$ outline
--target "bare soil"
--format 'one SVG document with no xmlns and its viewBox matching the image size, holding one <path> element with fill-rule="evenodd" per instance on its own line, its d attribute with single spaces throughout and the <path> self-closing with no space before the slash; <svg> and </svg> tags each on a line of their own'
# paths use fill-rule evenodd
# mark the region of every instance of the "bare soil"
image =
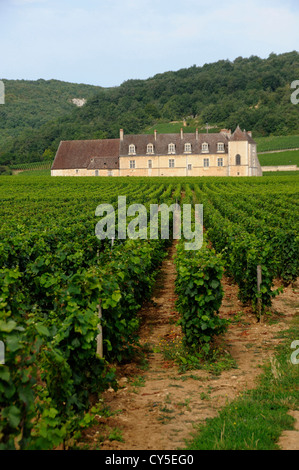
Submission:
<svg viewBox="0 0 299 470">
<path fill-rule="evenodd" d="M 184 448 L 195 426 L 210 418 L 215 417 L 220 409 L 244 391 L 255 387 L 257 378 L 262 371 L 261 365 L 274 354 L 274 349 L 281 339 L 276 338 L 277 333 L 287 328 L 291 317 L 298 311 L 298 285 L 285 288 L 283 293 L 274 299 L 271 316 L 260 323 L 249 307 L 244 306 L 238 299 L 238 287 L 227 278 L 223 278 L 224 296 L 219 315 L 232 320 L 227 331 L 221 340 L 225 349 L 236 362 L 237 367 L 222 371 L 219 376 L 205 370 L 194 370 L 180 373 L 177 366 L 170 361 L 166 361 L 161 353 L 156 351 L 163 340 L 181 337 L 181 330 L 175 323 L 178 317 L 175 305 L 176 297 L 174 292 L 175 268 L 172 259 L 175 253 L 175 244 L 173 244 L 162 266 L 151 301 L 144 305 L 140 312 L 141 325 L 139 334 L 141 343 L 152 348 L 143 367 L 138 363 L 129 363 L 118 368 L 119 391 L 110 389 L 103 394 L 102 398 L 112 413 L 109 417 L 97 417 L 98 424 L 85 431 L 80 444 L 90 449 L 94 448 L 106 450 L 175 450 Z M 298 444 L 298 432 L 292 435 L 293 441 L 282 439 L 281 444 L 283 450 Z"/>
</svg>

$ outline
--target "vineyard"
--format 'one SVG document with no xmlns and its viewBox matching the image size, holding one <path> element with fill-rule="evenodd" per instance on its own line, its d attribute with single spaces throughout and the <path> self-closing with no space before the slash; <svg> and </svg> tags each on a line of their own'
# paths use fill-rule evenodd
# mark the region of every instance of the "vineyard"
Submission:
<svg viewBox="0 0 299 470">
<path fill-rule="evenodd" d="M 140 324 L 139 312 L 144 302 L 150 298 L 160 268 L 174 240 L 163 237 L 161 228 L 156 238 L 151 239 L 149 219 L 147 232 L 140 238 L 100 239 L 95 236 L 95 228 L 99 218 L 95 209 L 101 204 L 112 204 L 118 221 L 118 196 L 126 196 L 127 205 L 142 204 L 150 215 L 150 205 L 175 204 L 203 205 L 204 244 L 201 249 L 185 252 L 184 239 L 178 240 L 175 257 L 177 306 L 180 317 L 179 324 L 182 330 L 184 350 L 201 360 L 209 356 L 214 339 L 227 329 L 227 321 L 218 316 L 223 296 L 222 279 L 225 274 L 237 288 L 240 301 L 249 306 L 260 323 L 271 307 L 272 299 L 297 280 L 299 268 L 298 203 L 298 176 L 232 179 L 221 178 L 51 178 L 47 176 L 20 177 L 2 177 L 0 183 L 1 208 L 0 277 L 0 338 L 5 349 L 5 359 L 0 367 L 0 400 L 1 404 L 0 449 L 52 449 L 80 435 L 80 431 L 92 421 L 92 397 L 99 397 L 106 389 L 118 387 L 116 369 L 140 353 L 138 332 Z M 100 332 L 103 339 L 103 355 L 96 350 Z M 175 219 L 170 211 L 170 234 Z M 132 216 L 127 218 L 127 225 L 133 220 Z"/>
</svg>

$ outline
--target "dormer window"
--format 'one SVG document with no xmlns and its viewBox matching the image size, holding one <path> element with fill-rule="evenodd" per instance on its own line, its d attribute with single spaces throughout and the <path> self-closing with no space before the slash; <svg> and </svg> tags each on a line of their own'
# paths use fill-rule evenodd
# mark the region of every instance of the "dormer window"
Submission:
<svg viewBox="0 0 299 470">
<path fill-rule="evenodd" d="M 147 145 L 147 154 L 154 154 L 154 148 L 153 143 L 152 145 L 151 143 Z"/>
<path fill-rule="evenodd" d="M 225 150 L 224 143 L 220 142 L 218 142 L 217 145 L 217 152 L 224 152 Z"/>
<path fill-rule="evenodd" d="M 202 146 L 202 153 L 209 153 L 209 144 L 207 143 L 203 143 Z"/>
<path fill-rule="evenodd" d="M 184 153 L 191 153 L 192 148 L 190 143 L 185 143 L 184 148 Z"/>
<path fill-rule="evenodd" d="M 136 153 L 136 148 L 134 144 L 130 144 L 132 145 L 129 145 L 129 155 L 135 155 Z"/>
<path fill-rule="evenodd" d="M 175 144 L 171 143 L 168 145 L 168 154 L 175 154 Z"/>
</svg>

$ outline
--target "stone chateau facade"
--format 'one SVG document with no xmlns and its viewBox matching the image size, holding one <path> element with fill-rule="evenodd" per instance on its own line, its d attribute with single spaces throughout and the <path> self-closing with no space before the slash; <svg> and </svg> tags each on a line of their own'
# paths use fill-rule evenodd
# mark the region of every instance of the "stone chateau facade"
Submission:
<svg viewBox="0 0 299 470">
<path fill-rule="evenodd" d="M 238 125 L 234 132 L 224 129 L 219 133 L 185 133 L 182 128 L 180 134 L 159 134 L 155 131 L 152 135 L 125 135 L 121 128 L 119 139 L 114 139 L 67 141 L 62 141 L 59 146 L 51 170 L 51 176 L 237 176 L 262 176 L 262 170 L 258 159 L 256 142 L 253 140 L 251 132 L 242 131 Z"/>
</svg>

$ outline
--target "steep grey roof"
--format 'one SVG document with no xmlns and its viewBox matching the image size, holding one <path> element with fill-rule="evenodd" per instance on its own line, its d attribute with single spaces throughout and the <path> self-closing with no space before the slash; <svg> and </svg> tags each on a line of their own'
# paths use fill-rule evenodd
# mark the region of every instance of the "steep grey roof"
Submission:
<svg viewBox="0 0 299 470">
<path fill-rule="evenodd" d="M 125 135 L 123 139 L 120 142 L 120 156 L 128 156 L 129 152 L 129 146 L 133 144 L 136 150 L 136 155 L 146 155 L 147 149 L 147 145 L 151 143 L 154 147 L 154 155 L 168 155 L 168 145 L 172 143 L 175 144 L 176 154 L 184 154 L 184 146 L 187 142 L 191 144 L 191 154 L 202 154 L 202 143 L 209 143 L 209 153 L 217 153 L 217 143 L 224 143 L 225 151 L 226 153 L 228 150 L 228 140 L 226 136 L 220 133 L 214 134 L 207 134 L 183 133 L 183 135 L 179 134 L 156 134 L 156 140 L 154 135 Z"/>
<path fill-rule="evenodd" d="M 247 141 L 250 143 L 256 143 L 253 139 L 245 130 L 243 131 L 241 130 L 239 126 L 238 125 L 236 129 L 230 138 L 230 141 Z"/>
</svg>

